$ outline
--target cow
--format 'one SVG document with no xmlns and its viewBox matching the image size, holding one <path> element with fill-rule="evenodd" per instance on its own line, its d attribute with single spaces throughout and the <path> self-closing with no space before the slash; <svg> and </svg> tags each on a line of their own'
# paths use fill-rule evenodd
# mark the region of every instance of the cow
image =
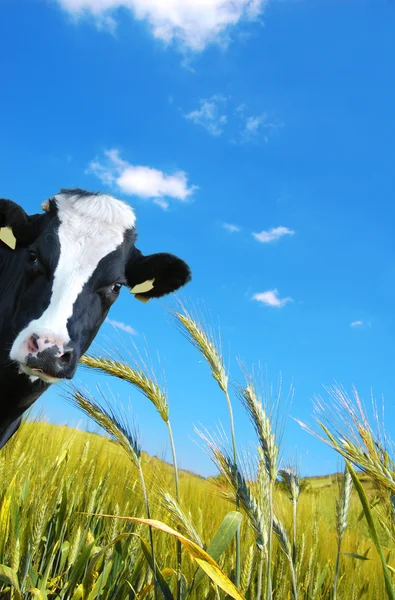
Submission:
<svg viewBox="0 0 395 600">
<path fill-rule="evenodd" d="M 28 215 L 22 207 L 10 200 L 0 199 L 0 228 L 10 227 L 16 242 L 14 250 L 0 240 L 0 449 L 8 442 L 20 426 L 23 413 L 54 383 L 73 378 L 80 358 L 87 351 L 124 285 L 143 301 L 161 297 L 177 290 L 191 280 L 191 270 L 185 262 L 173 254 L 160 253 L 144 256 L 135 244 L 137 238 L 135 213 L 127 203 L 104 193 L 93 193 L 80 189 L 61 189 L 58 193 L 42 204 L 43 213 Z"/>
</svg>

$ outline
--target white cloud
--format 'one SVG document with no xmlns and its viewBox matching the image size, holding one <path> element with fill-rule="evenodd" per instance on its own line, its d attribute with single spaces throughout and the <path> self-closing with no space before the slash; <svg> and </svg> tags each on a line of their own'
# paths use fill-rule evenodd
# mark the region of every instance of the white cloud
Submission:
<svg viewBox="0 0 395 600">
<path fill-rule="evenodd" d="M 188 181 L 186 173 L 182 171 L 178 171 L 172 174 L 167 174 L 160 170 L 151 167 L 138 165 L 132 165 L 121 159 L 118 150 L 105 151 L 105 164 L 98 161 L 92 161 L 89 166 L 89 172 L 94 173 L 105 185 L 115 186 L 126 195 L 135 196 L 145 199 L 151 199 L 165 210 L 169 204 L 167 198 L 172 198 L 181 201 L 186 201 L 193 193 L 197 189 L 197 186 L 188 186 Z"/>
<path fill-rule="evenodd" d="M 234 110 L 235 114 L 240 115 L 244 115 L 244 113 L 246 109 L 246 104 L 244 103 L 240 103 Z"/>
<path fill-rule="evenodd" d="M 177 172 L 173 175 L 168 175 L 161 171 L 148 166 L 128 165 L 121 173 L 117 179 L 117 184 L 121 190 L 130 195 L 136 195 L 142 198 L 151 198 L 172 197 L 184 201 L 192 193 L 187 184 L 187 178 L 184 172 Z"/>
<path fill-rule="evenodd" d="M 245 142 L 249 142 L 259 137 L 263 137 L 265 142 L 269 142 L 269 131 L 284 126 L 284 124 L 279 121 L 272 120 L 267 113 L 263 113 L 256 115 L 247 114 L 247 107 L 245 103 L 242 103 L 237 106 L 234 111 L 235 115 L 240 121 L 240 141 Z"/>
<path fill-rule="evenodd" d="M 167 210 L 167 209 L 169 206 L 169 202 L 166 200 L 162 198 L 156 198 L 155 200 L 154 198 L 154 203 L 161 207 L 162 209 Z"/>
<path fill-rule="evenodd" d="M 267 231 L 263 231 L 260 233 L 253 233 L 254 238 L 261 243 L 269 243 L 278 241 L 281 238 L 287 235 L 294 235 L 295 231 L 286 227 L 280 226 Z"/>
<path fill-rule="evenodd" d="M 261 115 L 259 116 L 251 116 L 246 118 L 245 125 L 245 131 L 249 133 L 253 134 L 257 133 L 258 129 L 261 127 L 265 126 L 266 122 L 266 120 L 265 116 Z"/>
<path fill-rule="evenodd" d="M 349 325 L 352 327 L 359 327 L 363 325 L 363 321 L 354 321 Z"/>
<path fill-rule="evenodd" d="M 115 26 L 115 11 L 120 8 L 124 8 L 130 11 L 137 20 L 148 21 L 154 37 L 163 41 L 167 44 L 177 42 L 184 48 L 197 52 L 202 51 L 209 43 L 222 43 L 228 34 L 229 30 L 244 20 L 254 21 L 258 19 L 268 0 L 98 0 L 57 0 L 61 7 L 76 17 L 91 15 L 100 26 L 107 26 L 112 30 Z"/>
<path fill-rule="evenodd" d="M 129 325 L 119 321 L 106 318 L 106 322 L 123 331 L 131 335 L 137 335 L 137 333 L 135 329 L 134 329 Z"/>
<path fill-rule="evenodd" d="M 226 114 L 220 114 L 224 110 L 220 108 L 220 104 L 225 105 L 227 99 L 220 95 L 214 95 L 208 99 L 201 99 L 199 102 L 200 108 L 193 111 L 185 115 L 185 118 L 192 121 L 192 122 L 205 128 L 211 135 L 218 136 L 222 134 L 224 130 L 224 126 L 228 123 L 228 118 Z"/>
<path fill-rule="evenodd" d="M 278 289 L 273 289 L 275 290 L 270 290 L 265 292 L 254 294 L 253 299 L 267 306 L 276 308 L 280 308 L 284 307 L 287 303 L 292 302 L 292 298 L 289 297 L 281 299 L 278 296 Z"/>
<path fill-rule="evenodd" d="M 227 223 L 223 223 L 223 228 L 224 228 L 228 231 L 232 233 L 241 231 L 240 230 L 240 227 L 236 225 Z"/>
<path fill-rule="evenodd" d="M 283 123 L 276 123 L 265 114 L 255 116 L 248 114 L 246 104 L 238 104 L 233 100 L 231 96 L 225 96 L 221 94 L 215 94 L 208 98 L 201 98 L 198 102 L 198 107 L 183 116 L 195 124 L 201 126 L 214 136 L 220 136 L 226 132 L 229 138 L 232 143 L 247 143 L 264 138 L 265 143 L 269 141 L 270 132 L 277 128 L 282 127 Z"/>
<path fill-rule="evenodd" d="M 283 124 L 279 122 L 277 123 L 271 120 L 267 114 L 260 114 L 262 115 L 250 116 L 243 116 L 244 129 L 242 130 L 241 135 L 242 141 L 247 142 L 251 141 L 259 136 L 263 136 L 265 142 L 269 142 L 269 131 L 283 126 Z M 243 110 L 239 113 L 243 115 Z"/>
</svg>

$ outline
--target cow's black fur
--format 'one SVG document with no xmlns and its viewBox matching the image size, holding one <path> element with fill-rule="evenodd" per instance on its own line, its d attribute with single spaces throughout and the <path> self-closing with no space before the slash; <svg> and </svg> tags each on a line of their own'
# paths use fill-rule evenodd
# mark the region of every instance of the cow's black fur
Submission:
<svg viewBox="0 0 395 600">
<path fill-rule="evenodd" d="M 11 226 L 17 241 L 16 250 L 11 250 L 0 241 L 0 446 L 1 449 L 17 430 L 24 412 L 48 389 L 49 385 L 40 379 L 33 381 L 25 374 L 19 373 L 18 364 L 10 360 L 9 353 L 15 338 L 31 321 L 40 317 L 49 305 L 54 273 L 59 257 L 60 249 L 57 234 L 59 222 L 55 200 L 50 200 L 47 212 L 29 217 L 21 207 L 8 200 L 0 200 L 0 226 Z M 140 295 L 149 298 L 159 297 L 177 289 L 189 281 L 191 277 L 189 267 L 179 258 L 166 253 L 144 256 L 135 246 L 136 235 L 134 230 L 127 230 L 125 234 L 123 243 L 100 261 L 91 277 L 83 288 L 74 305 L 72 317 L 67 321 L 67 327 L 73 346 L 73 361 L 65 366 L 60 377 L 70 378 L 74 375 L 79 358 L 86 352 L 97 333 L 115 299 L 109 292 L 109 287 L 116 280 L 132 288 L 137 284 L 155 278 L 155 288 Z M 85 197 L 96 195 L 79 189 L 75 190 L 60 190 L 64 194 L 78 195 L 82 203 Z M 39 255 L 39 261 L 35 263 L 29 262 L 32 249 Z M 32 359 L 31 366 L 35 366 L 36 359 Z"/>
<path fill-rule="evenodd" d="M 20 329 L 29 318 L 29 310 L 23 310 L 23 300 L 25 285 L 24 271 L 25 271 L 27 249 L 18 247 L 14 252 L 3 246 L 0 249 L 0 283 L 1 287 L 0 310 L 0 442 L 0 449 L 6 443 L 19 427 L 21 421 L 20 417 L 50 385 L 40 380 L 33 382 L 27 377 L 19 374 L 17 364 L 12 362 L 8 356 L 13 342 Z"/>
</svg>

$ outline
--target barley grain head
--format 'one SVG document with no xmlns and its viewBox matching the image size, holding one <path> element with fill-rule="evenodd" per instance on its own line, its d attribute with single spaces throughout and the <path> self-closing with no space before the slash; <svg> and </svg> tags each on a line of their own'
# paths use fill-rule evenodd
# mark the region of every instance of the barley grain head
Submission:
<svg viewBox="0 0 395 600">
<path fill-rule="evenodd" d="M 293 502 L 297 502 L 300 494 L 300 483 L 299 476 L 296 471 L 291 467 L 286 467 L 288 468 L 280 469 L 279 474 L 281 479 L 285 484 L 290 495 L 290 500 Z"/>
<path fill-rule="evenodd" d="M 229 499 L 236 500 L 236 495 L 249 521 L 254 532 L 257 546 L 261 552 L 266 552 L 267 540 L 267 516 L 262 508 L 260 500 L 254 493 L 239 465 L 234 463 L 233 455 L 228 448 L 230 444 L 224 444 L 223 440 L 223 436 L 215 436 L 210 434 L 206 431 L 200 430 L 195 427 L 195 431 L 201 438 L 205 442 L 208 453 L 211 459 L 225 479 L 230 487 L 231 492 L 220 493 Z"/>
<path fill-rule="evenodd" d="M 140 469 L 141 453 L 141 448 L 136 428 L 133 425 L 131 419 L 127 418 L 124 410 L 112 406 L 106 397 L 102 393 L 102 402 L 97 401 L 88 391 L 81 391 L 72 384 L 70 384 L 70 391 L 65 393 L 65 398 L 69 403 L 77 408 L 91 418 L 103 429 L 108 433 L 113 440 L 119 443 L 136 467 Z"/>
<path fill-rule="evenodd" d="M 82 364 L 92 369 L 95 369 L 128 382 L 139 390 L 146 398 L 152 402 L 158 411 L 162 419 L 167 423 L 169 416 L 168 404 L 166 395 L 155 381 L 145 373 L 144 369 L 134 369 L 127 364 L 112 358 L 96 357 L 85 355 L 79 360 Z"/>
<path fill-rule="evenodd" d="M 220 343 L 217 343 L 213 334 L 208 331 L 208 327 L 200 324 L 198 316 L 193 316 L 191 311 L 189 311 L 180 303 L 181 311 L 172 311 L 177 325 L 181 332 L 192 345 L 197 348 L 204 357 L 211 368 L 212 375 L 217 382 L 222 391 L 226 393 L 228 389 L 228 376 L 226 372 L 220 347 Z"/>
</svg>

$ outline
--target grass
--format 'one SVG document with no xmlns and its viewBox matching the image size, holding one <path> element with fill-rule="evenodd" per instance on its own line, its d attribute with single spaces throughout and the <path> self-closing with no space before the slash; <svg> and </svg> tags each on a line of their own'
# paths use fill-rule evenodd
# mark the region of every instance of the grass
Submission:
<svg viewBox="0 0 395 600">
<path fill-rule="evenodd" d="M 22 588 L 26 590 L 36 588 L 46 591 L 49 598 L 72 598 L 82 586 L 86 568 L 93 559 L 98 548 L 103 548 L 123 532 L 143 533 L 148 542 L 148 532 L 131 524 L 87 516 L 79 513 L 97 513 L 144 516 L 145 508 L 136 470 L 116 443 L 100 436 L 49 424 L 28 422 L 0 454 L 0 562 L 16 571 Z M 328 567 L 317 598 L 330 598 L 330 587 L 333 579 L 337 549 L 336 506 L 339 487 L 335 476 L 309 480 L 309 486 L 299 497 L 298 517 L 299 545 L 301 598 L 308 598 L 323 570 Z M 343 555 L 339 597 L 352 600 L 367 586 L 364 598 L 385 598 L 385 590 L 378 562 L 373 555 L 369 532 L 360 517 L 361 509 L 357 495 L 353 489 L 348 517 L 349 526 L 344 535 L 342 549 L 343 553 L 362 555 L 370 548 L 366 562 Z M 197 532 L 199 540 L 207 547 L 231 506 L 218 489 L 217 484 L 187 472 L 179 471 L 181 505 Z M 126 591 L 126 580 L 138 593 L 152 582 L 152 573 L 144 565 L 141 549 L 133 535 L 121 540 L 107 551 L 111 566 L 101 595 L 105 598 L 116 597 L 111 586 Z M 151 503 L 154 517 L 168 523 L 192 539 L 189 529 L 181 530 L 179 520 L 168 512 L 161 490 L 173 490 L 172 466 L 142 453 L 141 458 L 148 489 L 154 490 Z M 255 598 L 258 551 L 252 530 L 243 523 L 242 534 L 242 591 L 247 597 Z M 161 534 L 155 534 L 157 559 L 161 568 L 175 568 L 176 545 Z M 292 507 L 286 492 L 275 488 L 274 503 L 287 529 L 292 530 Z M 275 539 L 276 586 L 274 590 L 277 598 L 289 598 L 289 582 L 278 583 L 282 557 Z M 234 555 L 229 551 L 219 562 L 229 574 L 234 568 Z M 194 598 L 216 597 L 205 579 Z M 184 577 L 190 582 L 195 570 L 190 560 L 183 560 Z M 96 583 L 103 574 L 106 562 L 100 561 L 96 566 Z M 364 480 L 363 485 L 369 496 L 373 497 L 372 483 Z M 10 598 L 9 592 L 3 592 L 0 598 Z M 8 589 L 4 582 L 0 589 Z"/>
<path fill-rule="evenodd" d="M 317 399 L 316 429 L 302 425 L 332 447 L 344 459 L 345 471 L 330 476 L 301 479 L 295 466 L 281 464 L 281 428 L 279 424 L 279 397 L 260 389 L 250 376 L 243 385 L 232 380 L 223 363 L 218 344 L 188 312 L 176 313 L 176 319 L 187 338 L 204 357 L 229 406 L 230 428 L 214 434 L 202 428 L 196 432 L 220 474 L 208 479 L 178 469 L 170 422 L 169 398 L 142 366 L 134 368 L 125 361 L 99 357 L 83 357 L 84 367 L 122 379 L 153 402 L 168 428 L 173 452 L 173 465 L 142 453 L 134 425 L 124 407 L 70 386 L 67 397 L 106 432 L 105 436 L 39 422 L 26 422 L 0 453 L 0 599 L 108 600 L 165 598 L 169 600 L 238 598 L 252 600 L 348 600 L 392 598 L 395 569 L 394 546 L 394 468 L 392 446 L 375 411 L 375 422 L 370 424 L 359 396 L 348 397 L 340 387 L 329 390 L 329 403 Z M 256 432 L 256 453 L 244 455 L 238 447 L 234 431 L 232 402 L 241 402 Z"/>
</svg>

